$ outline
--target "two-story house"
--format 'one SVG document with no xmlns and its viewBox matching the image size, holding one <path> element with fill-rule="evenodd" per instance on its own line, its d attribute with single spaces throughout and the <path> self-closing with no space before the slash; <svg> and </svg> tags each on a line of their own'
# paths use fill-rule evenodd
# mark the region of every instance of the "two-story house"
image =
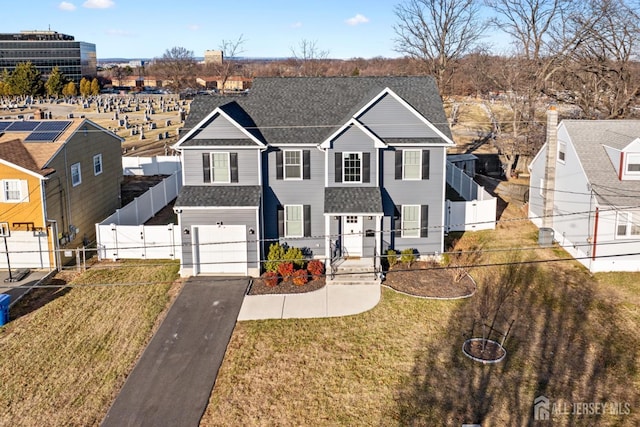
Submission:
<svg viewBox="0 0 640 427">
<path fill-rule="evenodd" d="M 95 224 L 120 207 L 120 187 L 122 180 L 122 163 L 121 138 L 87 119 L 58 120 L 0 121 L 0 181 L 2 189 L 0 199 L 0 221 L 10 236 L 8 243 L 12 267 L 48 268 L 60 265 L 64 260 L 64 252 L 60 248 L 74 248 L 95 238 Z M 0 259 L 0 263 L 6 263 L 6 259 Z"/>
<path fill-rule="evenodd" d="M 529 204 L 529 216 L 536 225 L 553 231 L 553 238 L 573 256 L 591 271 L 640 271 L 640 254 L 638 242 L 640 238 L 640 126 L 639 120 L 563 120 L 557 125 L 557 112 L 550 111 L 547 126 L 553 131 L 545 144 L 533 160 L 529 168 L 531 174 Z"/>
<path fill-rule="evenodd" d="M 379 264 L 381 255 L 388 248 L 399 250 L 412 247 L 423 258 L 443 251 L 446 148 L 454 145 L 437 88 L 431 77 L 334 77 L 330 78 L 256 78 L 250 93 L 239 96 L 209 96 L 196 98 L 192 103 L 183 134 L 174 147 L 182 153 L 184 185 L 175 203 L 183 238 L 182 274 L 258 274 L 271 242 L 278 242 L 305 249 L 310 256 L 326 260 L 339 256 L 351 258 L 368 258 Z"/>
</svg>

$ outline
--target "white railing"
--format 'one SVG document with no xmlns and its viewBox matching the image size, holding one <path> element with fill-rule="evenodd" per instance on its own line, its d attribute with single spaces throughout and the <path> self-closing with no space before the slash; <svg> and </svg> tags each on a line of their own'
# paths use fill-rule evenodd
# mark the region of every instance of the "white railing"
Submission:
<svg viewBox="0 0 640 427">
<path fill-rule="evenodd" d="M 124 175 L 141 175 L 145 176 L 158 175 L 170 175 L 181 170 L 181 156 L 167 156 L 139 157 L 122 157 L 123 171 Z"/>
<path fill-rule="evenodd" d="M 451 162 L 447 161 L 446 168 L 446 174 L 447 184 L 455 190 L 466 201 L 446 201 L 445 211 L 446 231 L 466 231 L 490 229 L 495 229 L 496 216 L 497 210 L 497 199 L 490 194 L 463 171 L 455 166 Z"/>
</svg>

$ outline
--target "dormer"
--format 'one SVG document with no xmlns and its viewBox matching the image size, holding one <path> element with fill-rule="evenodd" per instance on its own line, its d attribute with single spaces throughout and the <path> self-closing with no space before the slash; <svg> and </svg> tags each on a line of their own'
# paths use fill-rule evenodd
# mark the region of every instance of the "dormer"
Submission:
<svg viewBox="0 0 640 427">
<path fill-rule="evenodd" d="M 630 180 L 640 180 L 640 138 L 637 138 L 621 150 L 608 146 L 604 146 L 605 150 L 615 169 L 619 180 L 623 181 Z"/>
</svg>

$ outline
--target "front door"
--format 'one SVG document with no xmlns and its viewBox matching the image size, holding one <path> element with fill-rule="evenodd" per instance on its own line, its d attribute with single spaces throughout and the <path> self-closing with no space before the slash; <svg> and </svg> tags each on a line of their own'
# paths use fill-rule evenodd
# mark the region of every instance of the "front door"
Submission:
<svg viewBox="0 0 640 427">
<path fill-rule="evenodd" d="M 343 243 L 344 255 L 350 257 L 362 257 L 363 227 L 363 218 L 360 216 L 343 216 Z"/>
</svg>

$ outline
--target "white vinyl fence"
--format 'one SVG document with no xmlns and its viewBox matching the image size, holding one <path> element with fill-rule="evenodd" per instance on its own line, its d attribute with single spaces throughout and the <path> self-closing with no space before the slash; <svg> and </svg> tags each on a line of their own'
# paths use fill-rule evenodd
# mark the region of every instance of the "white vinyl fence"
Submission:
<svg viewBox="0 0 640 427">
<path fill-rule="evenodd" d="M 124 175 L 140 175 L 144 176 L 161 175 L 170 175 L 181 170 L 181 165 L 180 156 L 168 156 L 140 157 L 126 156 L 122 158 L 123 171 Z"/>
<path fill-rule="evenodd" d="M 456 167 L 447 160 L 446 176 L 447 182 L 465 201 L 453 201 L 447 200 L 445 209 L 446 231 L 470 231 L 490 229 L 495 229 L 497 209 L 497 199 L 489 194 L 484 188 L 478 184 L 462 170 Z"/>
<path fill-rule="evenodd" d="M 178 226 L 173 224 L 146 226 L 142 225 L 171 202 L 178 194 L 182 186 L 182 177 L 181 172 L 177 171 L 126 206 L 120 209 L 96 226 L 96 236 L 99 259 L 109 258 L 116 259 L 124 258 L 143 259 L 179 259 L 181 255 L 181 238 Z"/>
<path fill-rule="evenodd" d="M 10 237 L 6 237 L 6 241 L 9 255 L 9 259 L 7 259 L 7 251 L 5 247 L 4 237 L 0 237 L 0 269 L 7 269 L 9 264 L 12 270 L 19 268 L 48 269 L 53 268 L 50 258 L 50 253 L 48 245 L 48 237 L 46 231 L 12 231 Z"/>
</svg>

